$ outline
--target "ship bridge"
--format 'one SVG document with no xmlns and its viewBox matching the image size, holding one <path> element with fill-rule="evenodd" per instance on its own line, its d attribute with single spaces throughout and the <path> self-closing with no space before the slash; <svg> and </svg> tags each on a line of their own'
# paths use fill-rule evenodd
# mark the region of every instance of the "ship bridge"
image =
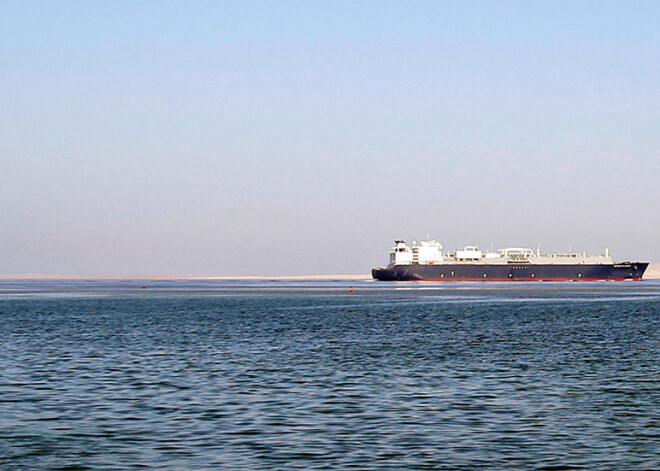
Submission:
<svg viewBox="0 0 660 471">
<path fill-rule="evenodd" d="M 399 265 L 419 264 L 424 265 L 443 263 L 444 258 L 442 251 L 443 247 L 441 243 L 435 240 L 429 240 L 423 241 L 419 244 L 415 241 L 413 241 L 412 247 L 407 245 L 404 240 L 395 240 L 395 245 L 390 254 L 390 266 Z"/>
</svg>

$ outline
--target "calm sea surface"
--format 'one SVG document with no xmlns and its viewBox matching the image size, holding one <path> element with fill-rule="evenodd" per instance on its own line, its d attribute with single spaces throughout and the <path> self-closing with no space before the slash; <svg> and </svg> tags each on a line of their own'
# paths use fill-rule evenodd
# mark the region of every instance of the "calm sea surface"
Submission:
<svg viewBox="0 0 660 471">
<path fill-rule="evenodd" d="M 0 282 L 0 469 L 228 469 L 423 469 L 660 470 L 660 283 L 517 283 L 239 282 L 147 282 L 143 281 L 5 282 Z"/>
</svg>

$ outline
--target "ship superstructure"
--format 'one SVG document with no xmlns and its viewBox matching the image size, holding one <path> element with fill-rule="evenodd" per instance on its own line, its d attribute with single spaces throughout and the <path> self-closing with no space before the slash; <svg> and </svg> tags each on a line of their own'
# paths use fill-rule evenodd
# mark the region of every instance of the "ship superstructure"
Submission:
<svg viewBox="0 0 660 471">
<path fill-rule="evenodd" d="M 595 256 L 584 253 L 550 254 L 541 254 L 540 249 L 534 250 L 523 247 L 509 247 L 491 251 L 483 251 L 476 245 L 467 245 L 462 249 L 444 254 L 442 244 L 434 239 L 414 243 L 409 247 L 404 240 L 396 240 L 390 255 L 390 260 L 387 267 L 372 269 L 372 276 L 379 280 L 433 280 L 496 281 L 529 280 L 563 281 L 572 280 L 641 280 L 649 262 L 625 262 L 615 263 L 606 249 L 604 254 Z"/>
</svg>

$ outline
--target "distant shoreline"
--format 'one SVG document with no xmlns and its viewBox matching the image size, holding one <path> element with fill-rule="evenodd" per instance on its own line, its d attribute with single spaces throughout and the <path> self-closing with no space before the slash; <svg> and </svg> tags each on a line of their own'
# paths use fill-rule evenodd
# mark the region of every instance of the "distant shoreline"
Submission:
<svg viewBox="0 0 660 471">
<path fill-rule="evenodd" d="M 373 279 L 370 274 L 338 274 L 334 275 L 289 275 L 267 276 L 260 275 L 248 276 L 83 276 L 61 275 L 0 275 L 0 281 L 26 281 L 30 280 L 53 281 L 95 280 L 100 281 L 106 280 L 110 281 L 131 280 L 146 281 L 150 280 L 171 281 L 182 281 L 186 280 L 193 281 L 364 281 Z M 648 280 L 660 279 L 660 264 L 650 264 L 644 275 L 643 279 Z"/>
<path fill-rule="evenodd" d="M 31 280 L 40 281 L 70 281 L 79 280 L 83 281 L 87 280 L 92 281 L 128 281 L 132 280 L 143 281 L 215 281 L 353 281 L 372 280 L 372 275 L 293 275 L 271 276 L 82 276 L 60 275 L 0 275 L 0 281 L 27 281 Z"/>
<path fill-rule="evenodd" d="M 660 264 L 651 264 L 647 269 L 643 277 L 643 279 L 660 279 Z"/>
</svg>

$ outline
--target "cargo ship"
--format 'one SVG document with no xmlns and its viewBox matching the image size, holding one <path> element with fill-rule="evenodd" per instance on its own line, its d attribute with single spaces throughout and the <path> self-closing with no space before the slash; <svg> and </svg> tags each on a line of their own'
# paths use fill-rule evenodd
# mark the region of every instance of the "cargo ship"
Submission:
<svg viewBox="0 0 660 471">
<path fill-rule="evenodd" d="M 435 240 L 427 240 L 420 243 L 414 242 L 411 247 L 402 240 L 397 240 L 391 252 L 388 266 L 372 268 L 373 279 L 387 281 L 553 281 L 641 280 L 649 262 L 614 262 L 607 248 L 604 254 L 595 256 L 583 253 L 551 254 L 541 254 L 540 249 L 534 250 L 522 247 L 509 247 L 492 251 L 484 251 L 473 245 L 466 246 L 461 250 L 456 250 L 450 253 L 444 253 L 442 244 Z"/>
</svg>

